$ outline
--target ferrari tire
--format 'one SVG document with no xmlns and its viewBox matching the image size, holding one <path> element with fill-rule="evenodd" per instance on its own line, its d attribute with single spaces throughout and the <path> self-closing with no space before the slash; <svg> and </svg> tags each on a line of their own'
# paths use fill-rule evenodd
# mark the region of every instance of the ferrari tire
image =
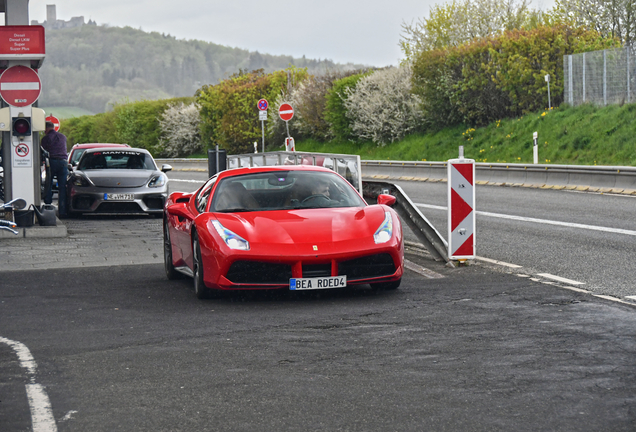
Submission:
<svg viewBox="0 0 636 432">
<path fill-rule="evenodd" d="M 398 279 L 400 280 L 390 282 L 386 282 L 370 284 L 373 289 L 382 290 L 393 290 L 397 289 L 400 285 L 401 283 L 401 279 Z"/>
<path fill-rule="evenodd" d="M 172 257 L 172 248 L 169 230 L 168 221 L 164 220 L 163 226 L 164 254 L 164 266 L 166 275 L 168 280 L 172 280 L 180 278 L 181 274 L 175 268 L 173 264 Z"/>
<path fill-rule="evenodd" d="M 205 286 L 204 279 L 204 273 L 202 261 L 201 256 L 201 252 L 198 235 L 195 231 L 193 239 L 193 268 L 194 290 L 196 295 L 198 299 L 207 299 L 212 297 L 212 290 Z"/>
</svg>

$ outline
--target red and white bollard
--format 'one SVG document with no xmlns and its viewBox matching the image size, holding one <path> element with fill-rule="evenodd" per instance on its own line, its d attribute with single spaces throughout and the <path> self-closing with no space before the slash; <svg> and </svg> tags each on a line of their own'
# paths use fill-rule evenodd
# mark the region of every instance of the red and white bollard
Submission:
<svg viewBox="0 0 636 432">
<path fill-rule="evenodd" d="M 475 258 L 475 177 L 475 161 L 471 159 L 464 159 L 460 153 L 460 158 L 448 160 L 448 212 L 448 258 L 461 261 Z"/>
</svg>

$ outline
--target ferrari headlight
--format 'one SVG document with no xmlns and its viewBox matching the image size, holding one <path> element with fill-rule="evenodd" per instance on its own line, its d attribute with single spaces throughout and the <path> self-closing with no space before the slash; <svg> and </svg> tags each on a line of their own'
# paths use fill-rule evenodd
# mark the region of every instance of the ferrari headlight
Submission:
<svg viewBox="0 0 636 432">
<path fill-rule="evenodd" d="M 390 212 L 385 212 L 385 218 L 384 220 L 374 235 L 374 240 L 376 244 L 385 243 L 389 241 L 392 236 L 393 226 L 392 217 Z"/>
<path fill-rule="evenodd" d="M 166 183 L 166 177 L 163 173 L 154 177 L 149 181 L 148 186 L 149 187 L 153 188 L 160 187 L 164 186 Z"/>
<path fill-rule="evenodd" d="M 217 232 L 220 236 L 231 249 L 244 250 L 250 250 L 249 242 L 244 239 L 233 232 L 224 227 L 219 221 L 215 220 L 211 222 L 215 228 Z"/>
</svg>

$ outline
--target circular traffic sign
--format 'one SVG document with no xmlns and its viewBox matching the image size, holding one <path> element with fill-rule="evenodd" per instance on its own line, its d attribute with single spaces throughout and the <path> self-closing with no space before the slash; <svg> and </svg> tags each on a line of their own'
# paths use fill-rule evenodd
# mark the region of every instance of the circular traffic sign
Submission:
<svg viewBox="0 0 636 432">
<path fill-rule="evenodd" d="M 15 147 L 15 151 L 18 157 L 26 157 L 29 153 L 29 148 L 26 144 L 22 143 L 20 143 Z"/>
<path fill-rule="evenodd" d="M 52 122 L 54 126 L 54 130 L 57 132 L 59 131 L 60 127 L 60 123 L 59 119 L 51 114 L 49 116 L 45 118 L 45 121 L 48 122 Z"/>
<path fill-rule="evenodd" d="M 268 101 L 265 99 L 260 99 L 258 102 L 257 106 L 260 111 L 266 111 L 268 108 Z"/>
<path fill-rule="evenodd" d="M 13 66 L 5 70 L 0 77 L 0 95 L 5 102 L 10 105 L 16 107 L 24 107 L 32 104 L 39 98 L 41 91 L 41 82 L 37 73 L 29 67 L 19 65 Z"/>
<path fill-rule="evenodd" d="M 280 105 L 279 110 L 279 117 L 284 121 L 288 121 L 292 119 L 294 115 L 294 111 L 293 107 L 289 104 L 288 103 L 284 103 Z"/>
</svg>

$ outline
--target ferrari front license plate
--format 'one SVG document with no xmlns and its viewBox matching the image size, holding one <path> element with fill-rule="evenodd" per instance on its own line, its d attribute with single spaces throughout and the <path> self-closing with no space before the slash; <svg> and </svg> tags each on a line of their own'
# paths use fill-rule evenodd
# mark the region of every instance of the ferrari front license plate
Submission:
<svg viewBox="0 0 636 432">
<path fill-rule="evenodd" d="M 124 193 L 116 194 L 112 194 L 108 193 L 110 194 L 105 194 L 104 198 L 107 200 L 134 200 L 134 194 L 128 194 Z"/>
<path fill-rule="evenodd" d="M 294 278 L 290 279 L 290 290 L 306 290 L 325 289 L 342 288 L 346 287 L 346 276 L 337 276 L 333 277 L 313 278 Z"/>
</svg>

